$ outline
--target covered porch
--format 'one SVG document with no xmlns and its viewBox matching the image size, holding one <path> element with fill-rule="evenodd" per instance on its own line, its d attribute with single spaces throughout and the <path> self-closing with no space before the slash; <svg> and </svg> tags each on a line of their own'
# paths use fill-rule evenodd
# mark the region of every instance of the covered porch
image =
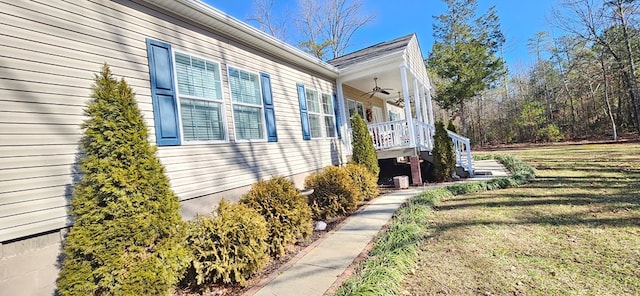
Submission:
<svg viewBox="0 0 640 296">
<path fill-rule="evenodd" d="M 430 83 L 416 36 L 412 34 L 397 39 L 381 43 L 330 61 L 328 62 L 341 70 L 337 82 L 337 97 L 341 116 L 340 120 L 343 137 L 349 155 L 351 150 L 351 130 L 349 118 L 356 113 L 360 114 L 368 124 L 368 128 L 379 159 L 405 157 L 409 159 L 418 158 L 430 159 L 435 129 L 435 122 Z M 453 142 L 457 164 L 472 176 L 474 175 L 469 139 L 449 131 L 449 136 Z"/>
</svg>

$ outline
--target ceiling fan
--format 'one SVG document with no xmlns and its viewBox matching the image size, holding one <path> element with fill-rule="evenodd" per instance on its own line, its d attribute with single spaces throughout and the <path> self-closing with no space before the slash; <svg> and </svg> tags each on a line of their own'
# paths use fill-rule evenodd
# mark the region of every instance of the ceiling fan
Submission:
<svg viewBox="0 0 640 296">
<path fill-rule="evenodd" d="M 382 88 L 377 85 L 377 77 L 374 77 L 374 81 L 375 85 L 372 91 L 365 93 L 360 96 L 363 96 L 369 94 L 370 94 L 369 98 L 371 98 L 377 93 L 381 93 L 387 95 L 391 94 L 387 91 L 390 90 L 392 90 L 392 88 Z"/>
</svg>

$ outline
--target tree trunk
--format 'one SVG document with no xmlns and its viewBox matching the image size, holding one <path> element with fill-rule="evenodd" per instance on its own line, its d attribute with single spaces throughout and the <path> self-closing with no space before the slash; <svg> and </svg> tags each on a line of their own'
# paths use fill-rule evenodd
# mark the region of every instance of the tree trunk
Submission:
<svg viewBox="0 0 640 296">
<path fill-rule="evenodd" d="M 465 104 L 464 100 L 460 100 L 460 114 L 462 131 L 462 135 L 466 137 L 467 135 L 467 124 L 464 110 Z"/>
<path fill-rule="evenodd" d="M 635 65 L 632 53 L 631 46 L 628 33 L 627 23 L 624 10 L 623 9 L 622 0 L 618 0 L 617 3 L 618 3 L 617 7 L 618 11 L 622 24 L 623 33 L 623 37 L 625 44 L 626 52 L 628 60 L 629 73 L 628 78 L 628 82 L 631 89 L 632 101 L 634 106 L 635 120 L 636 131 L 640 132 L 640 92 L 639 94 L 635 70 Z"/>
<path fill-rule="evenodd" d="M 611 105 L 609 101 L 608 90 L 608 83 L 606 69 L 604 62 L 604 59 L 601 54 L 600 59 L 600 61 L 603 78 L 604 86 L 604 97 L 606 104 L 609 117 L 612 126 L 613 140 L 616 141 L 617 139 L 617 132 L 615 120 L 612 112 Z"/>
</svg>

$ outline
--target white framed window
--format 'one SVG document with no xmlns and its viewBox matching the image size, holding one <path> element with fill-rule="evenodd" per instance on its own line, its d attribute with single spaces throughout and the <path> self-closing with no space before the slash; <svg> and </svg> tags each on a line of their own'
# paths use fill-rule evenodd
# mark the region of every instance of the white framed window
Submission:
<svg viewBox="0 0 640 296">
<path fill-rule="evenodd" d="M 220 69 L 219 63 L 180 52 L 174 50 L 174 65 L 177 90 L 179 117 L 183 140 L 187 142 L 219 142 L 227 140 L 222 91 Z"/>
<path fill-rule="evenodd" d="M 249 141 L 256 140 L 265 140 L 265 125 L 264 114 L 259 75 L 254 73 L 228 66 L 229 84 L 233 109 L 235 139 L 240 141 L 245 140 Z"/>
<path fill-rule="evenodd" d="M 336 137 L 336 133 L 335 114 L 333 103 L 333 97 L 329 94 L 323 93 L 321 97 L 322 105 L 322 110 L 324 121 L 325 136 L 330 138 Z"/>
<path fill-rule="evenodd" d="M 311 138 L 322 138 L 323 136 L 322 132 L 324 128 L 323 118 L 323 114 L 321 108 L 320 99 L 316 90 L 310 89 L 306 89 L 306 96 L 308 112 L 310 130 Z"/>
<path fill-rule="evenodd" d="M 347 102 L 349 113 L 349 117 L 351 118 L 355 113 L 359 114 L 361 118 L 365 119 L 364 110 L 364 106 L 362 102 L 357 101 L 349 99 L 348 98 Z"/>
</svg>

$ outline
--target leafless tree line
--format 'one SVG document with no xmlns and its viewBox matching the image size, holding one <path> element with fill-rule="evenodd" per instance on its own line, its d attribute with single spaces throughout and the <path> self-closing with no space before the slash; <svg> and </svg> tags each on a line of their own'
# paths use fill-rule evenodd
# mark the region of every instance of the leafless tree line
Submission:
<svg viewBox="0 0 640 296">
<path fill-rule="evenodd" d="M 637 136 L 640 131 L 640 98 L 636 67 L 640 53 L 639 1 L 627 0 L 596 1 L 592 0 L 563 0 L 549 17 L 549 21 L 564 34 L 552 38 L 548 32 L 540 32 L 531 38 L 528 45 L 535 60 L 532 65 L 523 69 L 511 70 L 503 85 L 485 92 L 474 100 L 470 111 L 465 115 L 472 124 L 469 135 L 477 145 L 522 142 L 531 142 L 585 139 L 617 139 L 621 134 Z"/>
</svg>

